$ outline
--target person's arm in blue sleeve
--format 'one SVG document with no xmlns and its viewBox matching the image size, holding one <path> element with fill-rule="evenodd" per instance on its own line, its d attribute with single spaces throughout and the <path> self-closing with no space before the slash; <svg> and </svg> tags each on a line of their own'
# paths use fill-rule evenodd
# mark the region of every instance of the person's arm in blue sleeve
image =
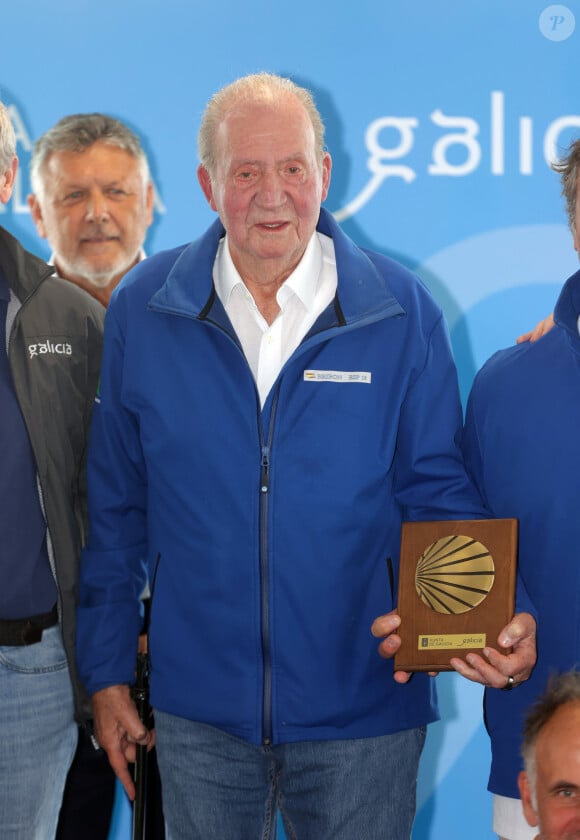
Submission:
<svg viewBox="0 0 580 840">
<path fill-rule="evenodd" d="M 513 653 L 507 655 L 485 648 L 483 658 L 473 654 L 467 656 L 467 663 L 460 659 L 452 662 L 456 670 L 469 678 L 478 680 L 476 675 L 487 677 L 490 672 L 486 669 L 486 665 L 508 666 L 508 677 L 513 677 L 513 685 L 528 679 L 536 660 L 536 641 L 537 613 L 531 601 L 522 578 L 518 570 L 516 581 L 516 599 L 514 620 L 499 634 L 498 647 L 506 649 L 513 648 Z M 494 512 L 486 491 L 485 472 L 485 457 L 482 450 L 478 421 L 479 415 L 478 409 L 480 389 L 477 379 L 468 400 L 462 440 L 462 447 L 467 471 L 492 516 Z M 506 683 L 505 678 L 503 684 L 481 680 L 486 684 L 505 689 Z M 504 657 L 501 661 L 497 659 L 498 655 Z"/>
<path fill-rule="evenodd" d="M 461 446 L 461 409 L 458 392 L 456 370 L 452 359 L 445 324 L 441 321 L 432 332 L 425 367 L 410 390 L 401 414 L 399 439 L 398 476 L 398 498 L 405 511 L 405 518 L 411 520 L 487 518 L 491 515 L 484 503 L 477 488 L 466 471 Z M 504 688 L 510 676 L 519 681 L 528 678 L 536 659 L 535 636 L 536 623 L 532 614 L 525 611 L 517 614 L 498 636 L 498 648 L 514 650 L 508 655 L 492 648 L 485 648 L 483 656 L 468 654 L 467 661 L 453 658 L 449 663 L 466 678 L 487 685 Z M 371 628 L 372 634 L 381 639 L 378 652 L 387 659 L 393 657 L 401 644 L 397 632 L 401 618 L 394 612 L 377 618 Z M 404 672 L 395 672 L 395 679 L 403 684 L 411 676 Z"/>
<path fill-rule="evenodd" d="M 77 660 L 82 681 L 92 698 L 96 738 L 108 754 L 110 762 L 131 799 L 135 788 L 126 764 L 135 760 L 135 743 L 152 744 L 153 737 L 140 721 L 129 693 L 129 685 L 133 682 L 139 633 L 142 625 L 140 597 L 146 582 L 144 560 L 147 554 L 146 525 L 146 474 L 141 449 L 137 419 L 123 406 L 124 366 L 123 306 L 111 305 L 107 311 L 100 390 L 95 402 L 90 437 L 87 476 L 90 518 L 88 543 L 81 560 L 77 630 Z"/>
</svg>

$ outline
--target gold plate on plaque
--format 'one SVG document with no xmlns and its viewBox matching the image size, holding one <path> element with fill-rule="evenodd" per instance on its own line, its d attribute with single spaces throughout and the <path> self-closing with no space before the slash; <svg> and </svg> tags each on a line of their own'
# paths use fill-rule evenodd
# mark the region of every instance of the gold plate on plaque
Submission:
<svg viewBox="0 0 580 840">
<path fill-rule="evenodd" d="M 479 651 L 487 645 L 497 647 L 497 636 L 514 614 L 517 544 L 517 519 L 487 519 L 403 523 L 402 531 L 397 610 L 401 617 L 400 635 L 401 645 L 395 657 L 395 670 L 428 671 L 451 670 L 449 659 L 474 651 Z"/>
<path fill-rule="evenodd" d="M 437 612 L 458 614 L 474 608 L 484 600 L 493 586 L 495 569 L 492 555 L 482 543 L 466 535 L 452 535 L 438 540 L 428 546 L 418 560 L 415 575 L 415 584 L 416 590 L 423 603 Z"/>
</svg>

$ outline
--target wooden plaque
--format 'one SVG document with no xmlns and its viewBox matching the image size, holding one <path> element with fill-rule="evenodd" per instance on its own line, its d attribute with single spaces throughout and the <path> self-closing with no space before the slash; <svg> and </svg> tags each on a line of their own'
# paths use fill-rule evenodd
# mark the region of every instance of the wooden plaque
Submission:
<svg viewBox="0 0 580 840">
<path fill-rule="evenodd" d="M 399 574 L 398 607 L 401 623 L 398 633 L 402 643 L 394 658 L 395 670 L 412 671 L 452 671 L 448 660 L 488 646 L 497 648 L 498 634 L 514 615 L 516 566 L 517 562 L 517 519 L 490 519 L 486 520 L 461 520 L 403 523 Z"/>
</svg>

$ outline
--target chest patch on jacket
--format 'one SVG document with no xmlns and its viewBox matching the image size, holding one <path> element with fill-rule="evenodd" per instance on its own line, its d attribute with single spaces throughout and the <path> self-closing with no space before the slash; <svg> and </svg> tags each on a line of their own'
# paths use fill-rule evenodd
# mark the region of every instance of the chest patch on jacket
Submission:
<svg viewBox="0 0 580 840">
<path fill-rule="evenodd" d="M 345 384 L 354 383 L 371 384 L 371 372 L 361 371 L 347 371 L 325 370 L 304 370 L 304 381 L 315 382 L 324 382 L 347 383 Z"/>
</svg>

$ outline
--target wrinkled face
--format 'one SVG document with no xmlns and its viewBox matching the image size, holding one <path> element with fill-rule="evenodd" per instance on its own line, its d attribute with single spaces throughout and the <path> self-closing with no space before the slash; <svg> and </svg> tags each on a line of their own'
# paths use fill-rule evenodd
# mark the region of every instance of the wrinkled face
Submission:
<svg viewBox="0 0 580 840">
<path fill-rule="evenodd" d="M 580 703 L 573 702 L 562 705 L 539 734 L 536 744 L 536 800 L 534 805 L 527 781 L 520 779 L 520 787 L 524 812 L 530 825 L 538 825 L 542 840 L 580 840 Z"/>
<path fill-rule="evenodd" d="M 247 281 L 268 275 L 279 283 L 289 275 L 301 258 L 318 221 L 321 203 L 327 195 L 331 168 L 330 156 L 326 153 L 321 164 L 317 161 L 313 126 L 304 107 L 294 96 L 287 94 L 274 104 L 245 104 L 233 107 L 219 127 L 215 141 L 217 166 L 212 178 L 202 166 L 197 170 L 200 183 L 212 209 L 217 211 L 228 234 L 232 259 L 243 279 Z"/>
<path fill-rule="evenodd" d="M 152 219 L 153 194 L 151 184 L 144 184 L 138 161 L 132 154 L 120 148 L 98 141 L 82 152 L 61 151 L 52 153 L 45 162 L 42 171 L 43 193 L 29 197 L 30 210 L 40 235 L 47 239 L 55 255 L 55 262 L 59 274 L 67 279 L 101 288 L 119 280 L 136 261 Z"/>
</svg>

